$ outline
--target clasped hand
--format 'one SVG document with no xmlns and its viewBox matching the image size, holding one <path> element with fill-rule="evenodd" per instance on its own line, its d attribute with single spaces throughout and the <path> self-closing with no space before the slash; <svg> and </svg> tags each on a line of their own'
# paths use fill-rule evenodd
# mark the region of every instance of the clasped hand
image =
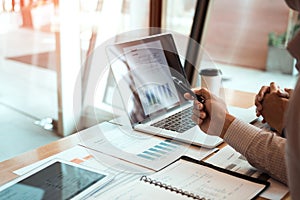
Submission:
<svg viewBox="0 0 300 200">
<path fill-rule="evenodd" d="M 284 118 L 290 96 L 292 95 L 293 90 L 291 89 L 287 89 L 281 90 L 279 86 L 275 85 L 277 84 L 271 81 L 270 86 L 262 86 L 255 98 L 256 112 L 257 117 L 262 116 L 263 118 L 263 123 L 267 123 L 273 128 L 280 134 L 282 131 L 285 125 Z"/>
</svg>

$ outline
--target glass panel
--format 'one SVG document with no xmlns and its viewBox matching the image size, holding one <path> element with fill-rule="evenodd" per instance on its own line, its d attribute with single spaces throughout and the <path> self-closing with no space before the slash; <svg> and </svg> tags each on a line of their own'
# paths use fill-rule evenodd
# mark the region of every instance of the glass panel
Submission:
<svg viewBox="0 0 300 200">
<path fill-rule="evenodd" d="M 219 68 L 223 71 L 223 81 L 224 87 L 226 87 L 253 92 L 257 92 L 262 85 L 268 85 L 273 80 L 283 87 L 293 87 L 296 81 L 294 66 L 294 61 L 284 49 L 275 50 L 269 46 L 270 35 L 282 37 L 286 31 L 293 29 L 289 23 L 295 20 L 295 16 L 290 11 L 284 1 L 278 1 L 271 3 L 267 1 L 262 2 L 258 0 L 245 1 L 231 0 L 220 0 L 218 1 L 211 1 L 210 5 L 208 21 L 205 31 L 205 37 L 203 43 L 205 52 L 216 65 Z M 177 31 L 182 34 L 189 35 L 195 10 L 195 5 L 198 0 L 190 0 L 186 1 L 176 0 L 174 1 L 167 1 L 164 15 L 165 19 L 165 28 Z M 272 55 L 275 51 L 275 56 Z M 288 62 L 284 63 L 285 59 Z M 280 58 L 280 60 L 275 59 Z"/>
<path fill-rule="evenodd" d="M 0 160 L 8 158 L 58 139 L 59 138 L 53 130 L 52 120 L 58 118 L 57 99 L 57 79 L 55 59 L 56 57 L 56 42 L 54 33 L 51 29 L 51 24 L 55 11 L 55 4 L 51 1 L 43 1 L 1 0 L 0 21 L 1 26 L 0 33 L 0 113 L 1 135 L 2 143 L 0 151 Z"/>
<path fill-rule="evenodd" d="M 57 99 L 56 82 L 55 53 L 55 39 L 54 34 L 50 29 L 51 18 L 54 12 L 54 5 L 51 1 L 39 5 L 34 3 L 28 4 L 21 8 L 20 7 L 19 1 L 15 1 L 14 9 L 19 11 L 12 12 L 3 12 L 0 17 L 2 27 L 0 32 L 1 58 L 1 80 L 4 84 L 1 84 L 1 102 L 6 105 L 27 115 L 37 120 L 47 117 L 57 119 Z M 11 11 L 8 4 L 12 5 L 12 1 L 4 1 L 5 9 Z"/>
<path fill-rule="evenodd" d="M 193 21 L 194 14 L 197 1 L 198 0 L 183 0 L 185 1 L 179 0 L 171 0 L 173 1 L 168 0 L 166 4 L 165 23 L 166 28 L 180 33 L 188 36 L 190 33 Z"/>
<path fill-rule="evenodd" d="M 105 51 L 106 45 L 140 36 L 148 35 L 149 33 L 142 30 L 149 25 L 149 0 L 124 0 L 110 1 L 103 0 L 98 2 L 98 9 L 95 10 L 95 5 L 88 9 L 82 5 L 86 6 L 85 1 L 81 0 L 81 12 L 83 17 L 86 21 L 85 26 L 82 26 L 81 35 L 82 52 L 84 73 L 83 76 L 83 95 L 84 123 L 83 127 L 87 127 L 105 120 L 109 120 L 116 116 L 116 111 L 113 111 L 111 106 L 112 98 L 116 98 L 116 90 L 115 83 L 109 71 L 109 65 Z M 131 31 L 140 29 L 142 31 Z"/>
<path fill-rule="evenodd" d="M 0 21 L 2 27 L 0 31 L 1 60 L 0 72 L 1 80 L 6 84 L 1 84 L 0 89 L 1 93 L 0 100 L 1 104 L 12 109 L 17 112 L 30 117 L 30 122 L 52 130 L 52 118 L 58 126 L 63 123 L 62 118 L 64 112 L 61 107 L 61 98 L 68 99 L 73 97 L 73 95 L 61 94 L 62 91 L 57 92 L 57 88 L 62 88 L 61 84 L 61 77 L 57 75 L 57 63 L 59 59 L 64 62 L 68 62 L 68 52 L 61 52 L 61 43 L 60 38 L 64 44 L 65 39 L 61 38 L 59 31 L 61 22 L 58 1 L 22 0 L 11 1 L 9 0 L 1 0 Z M 80 25 L 80 32 L 78 35 L 81 45 L 80 49 L 81 55 L 81 65 L 83 72 L 83 85 L 89 78 L 89 72 L 87 58 L 95 49 L 104 47 L 106 41 L 110 40 L 114 42 L 124 39 L 114 37 L 117 33 L 124 32 L 128 30 L 143 28 L 148 26 L 149 0 L 118 0 L 114 1 L 104 0 L 91 0 L 87 1 L 79 0 L 80 8 L 77 18 Z M 97 89 L 100 93 L 104 93 L 106 88 L 107 74 L 100 78 L 105 80 L 103 85 L 99 85 Z M 94 99 L 91 105 L 93 107 L 99 104 L 93 102 L 102 102 L 103 94 L 100 94 L 101 99 Z M 103 71 L 107 70 L 107 63 L 102 67 L 98 65 L 94 67 Z M 74 49 L 74 45 L 69 45 L 69 51 Z M 60 69 L 66 72 L 72 69 Z M 102 103 L 98 108 L 103 109 Z M 72 37 L 78 33 L 73 33 Z M 105 121 L 109 118 L 104 117 Z"/>
</svg>

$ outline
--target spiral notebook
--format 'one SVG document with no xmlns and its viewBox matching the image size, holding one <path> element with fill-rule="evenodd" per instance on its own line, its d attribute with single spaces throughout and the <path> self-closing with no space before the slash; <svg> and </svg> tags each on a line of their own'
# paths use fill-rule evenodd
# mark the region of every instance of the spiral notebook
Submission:
<svg viewBox="0 0 300 200">
<path fill-rule="evenodd" d="M 266 181 L 261 180 L 221 168 L 209 164 L 202 161 L 198 161 L 188 157 L 184 156 L 162 169 L 162 170 L 148 176 L 142 176 L 141 179 L 125 189 L 121 189 L 118 193 L 120 199 L 153 199 L 157 198 L 162 199 L 199 199 L 203 200 L 208 199 L 254 199 L 265 190 L 267 189 L 270 183 Z"/>
</svg>

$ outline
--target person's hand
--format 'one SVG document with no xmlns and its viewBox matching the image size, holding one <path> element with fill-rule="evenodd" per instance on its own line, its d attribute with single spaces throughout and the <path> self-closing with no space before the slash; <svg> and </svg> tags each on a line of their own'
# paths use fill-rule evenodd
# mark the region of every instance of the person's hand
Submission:
<svg viewBox="0 0 300 200">
<path fill-rule="evenodd" d="M 278 91 L 278 88 L 273 85 L 270 85 L 270 91 L 267 95 L 266 93 L 262 102 L 262 109 L 260 112 L 266 122 L 279 133 L 282 133 L 283 127 L 284 129 L 284 117 L 287 107 L 290 95 L 292 94 L 287 91 L 288 90 L 282 91 Z"/>
<path fill-rule="evenodd" d="M 293 92 L 293 89 L 284 88 L 284 90 L 281 90 L 279 86 L 276 85 L 276 83 L 272 82 L 271 81 L 270 86 L 262 86 L 260 90 L 256 96 L 255 97 L 256 113 L 257 117 L 259 117 L 263 108 L 262 102 L 264 101 L 265 95 L 270 93 L 270 89 L 272 86 L 272 90 L 275 94 L 276 92 L 278 96 L 281 97 L 289 99 Z M 264 118 L 262 122 L 265 123 L 266 121 Z"/>
<path fill-rule="evenodd" d="M 198 101 L 193 99 L 191 95 L 187 93 L 184 95 L 186 99 L 194 100 L 194 105 L 192 118 L 195 123 L 201 128 L 201 130 L 210 135 L 218 136 L 223 138 L 229 126 L 235 118 L 228 113 L 227 108 L 225 102 L 221 99 L 212 94 L 206 89 L 202 88 L 203 89 L 194 90 L 195 93 L 204 97 L 205 103 L 203 104 Z"/>
<path fill-rule="evenodd" d="M 285 98 L 290 99 L 290 98 L 292 95 L 294 90 L 293 89 L 285 88 L 284 87 L 284 91 L 280 90 L 277 91 L 278 96 Z"/>
<path fill-rule="evenodd" d="M 256 93 L 255 100 L 256 111 L 256 115 L 258 118 L 261 114 L 262 108 L 262 103 L 264 98 L 267 93 L 270 93 L 270 87 L 268 86 L 262 86 L 259 92 L 258 93 L 257 95 Z M 265 123 L 264 119 L 263 122 L 264 123 Z"/>
</svg>

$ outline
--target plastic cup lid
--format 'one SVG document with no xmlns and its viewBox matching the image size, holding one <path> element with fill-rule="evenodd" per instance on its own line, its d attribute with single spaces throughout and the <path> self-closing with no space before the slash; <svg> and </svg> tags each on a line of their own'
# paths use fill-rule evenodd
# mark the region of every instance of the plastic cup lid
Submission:
<svg viewBox="0 0 300 200">
<path fill-rule="evenodd" d="M 220 69 L 212 68 L 206 68 L 208 69 L 204 69 L 200 70 L 199 74 L 201 75 L 210 76 L 217 76 L 222 74 L 221 70 Z"/>
</svg>

